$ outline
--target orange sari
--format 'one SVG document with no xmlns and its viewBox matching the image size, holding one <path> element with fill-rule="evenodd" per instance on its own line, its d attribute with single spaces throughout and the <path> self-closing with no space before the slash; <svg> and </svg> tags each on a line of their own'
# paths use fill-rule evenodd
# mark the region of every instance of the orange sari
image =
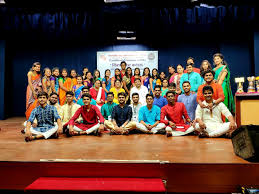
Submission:
<svg viewBox="0 0 259 194">
<path fill-rule="evenodd" d="M 72 78 L 73 86 L 77 85 L 77 79 L 76 78 Z"/>
<path fill-rule="evenodd" d="M 61 77 L 60 76 L 59 81 L 62 80 L 63 84 L 63 88 L 64 87 L 70 91 L 72 91 L 73 83 L 71 78 L 65 78 L 65 79 Z M 61 106 L 65 104 L 66 100 L 66 91 L 60 88 L 59 89 L 59 94 L 60 104 Z"/>
<path fill-rule="evenodd" d="M 32 111 L 38 104 L 38 100 L 34 98 L 33 93 L 32 95 L 32 91 L 29 85 L 27 86 L 26 97 L 26 113 L 25 111 L 26 119 L 28 120 Z M 36 75 L 32 75 L 31 78 L 32 85 L 36 94 L 40 91 L 42 91 L 41 85 L 42 87 L 41 80 L 41 75 L 39 74 Z"/>
</svg>

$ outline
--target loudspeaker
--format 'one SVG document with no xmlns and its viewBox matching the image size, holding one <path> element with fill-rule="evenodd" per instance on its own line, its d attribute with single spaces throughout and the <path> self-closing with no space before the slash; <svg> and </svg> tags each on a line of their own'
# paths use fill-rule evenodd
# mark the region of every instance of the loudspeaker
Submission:
<svg viewBox="0 0 259 194">
<path fill-rule="evenodd" d="M 232 133 L 232 142 L 235 154 L 246 160 L 253 162 L 259 162 L 259 125 L 242 125 Z"/>
</svg>

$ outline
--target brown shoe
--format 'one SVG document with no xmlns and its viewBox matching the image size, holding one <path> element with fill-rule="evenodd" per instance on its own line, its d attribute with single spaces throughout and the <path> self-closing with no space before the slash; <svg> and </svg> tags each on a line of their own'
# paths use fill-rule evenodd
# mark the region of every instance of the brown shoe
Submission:
<svg viewBox="0 0 259 194">
<path fill-rule="evenodd" d="M 25 134 L 25 129 L 22 129 L 21 132 L 23 134 Z M 1 129 L 0 128 L 0 130 L 1 130 Z"/>
</svg>

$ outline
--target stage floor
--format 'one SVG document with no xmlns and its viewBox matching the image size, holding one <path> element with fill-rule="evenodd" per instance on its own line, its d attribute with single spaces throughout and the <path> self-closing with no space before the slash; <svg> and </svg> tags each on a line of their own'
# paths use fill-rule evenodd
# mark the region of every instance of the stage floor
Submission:
<svg viewBox="0 0 259 194">
<path fill-rule="evenodd" d="M 231 140 L 223 138 L 199 138 L 195 136 L 175 137 L 168 138 L 164 135 L 133 134 L 128 136 L 103 134 L 101 137 L 91 136 L 79 136 L 68 138 L 64 135 L 61 135 L 59 139 L 39 140 L 33 141 L 28 143 L 24 141 L 24 135 L 20 133 L 25 118 L 21 117 L 17 117 L 4 120 L 0 120 L 0 161 L 41 161 L 55 159 L 71 160 L 71 161 L 80 159 L 85 160 L 113 160 L 146 161 L 167 161 L 170 163 L 220 163 L 231 164 L 236 163 L 243 164 L 248 162 L 236 156 L 234 153 Z"/>
</svg>

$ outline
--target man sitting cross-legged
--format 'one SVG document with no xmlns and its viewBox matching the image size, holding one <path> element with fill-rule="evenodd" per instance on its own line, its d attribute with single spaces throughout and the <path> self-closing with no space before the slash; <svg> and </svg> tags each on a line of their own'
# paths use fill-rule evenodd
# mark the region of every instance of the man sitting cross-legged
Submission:
<svg viewBox="0 0 259 194">
<path fill-rule="evenodd" d="M 99 131 L 100 132 L 104 130 L 104 119 L 98 107 L 90 104 L 91 100 L 91 95 L 89 94 L 85 94 L 81 96 L 85 105 L 80 107 L 76 112 L 74 115 L 64 127 L 70 129 L 66 131 L 67 136 L 81 135 L 84 134 L 90 134 L 92 133 L 96 135 L 99 135 Z M 80 114 L 83 120 L 83 121 L 79 123 L 75 121 L 79 118 Z M 100 121 L 100 125 L 98 121 L 98 119 Z"/>
<path fill-rule="evenodd" d="M 138 118 L 139 114 L 139 112 L 140 108 L 144 105 L 140 104 L 139 99 L 139 94 L 137 93 L 133 93 L 131 97 L 133 103 L 129 105 L 132 109 L 133 114 L 132 115 L 132 121 L 137 122 L 139 122 Z"/>
<path fill-rule="evenodd" d="M 62 111 L 61 107 L 58 103 L 58 101 L 59 97 L 57 93 L 53 92 L 52 92 L 49 97 L 49 99 L 48 104 L 53 106 L 56 107 L 57 111 L 60 117 L 62 115 Z M 37 127 L 37 121 L 36 118 L 33 122 L 32 124 L 31 122 L 32 127 Z M 21 131 L 21 133 L 25 133 L 25 128 L 24 128 Z M 27 121 L 25 121 L 23 125 L 24 125 L 24 127 L 26 127 Z"/>
<path fill-rule="evenodd" d="M 184 117 L 187 122 L 191 124 L 191 121 L 187 113 L 187 111 L 183 103 L 179 102 L 175 102 L 175 92 L 169 91 L 166 94 L 168 105 L 164 106 L 161 110 L 161 117 L 160 121 L 166 125 L 167 125 L 166 129 L 166 133 L 167 137 L 172 136 L 179 136 L 184 135 L 193 131 L 195 130 L 189 126 L 191 125 L 185 124 L 183 117 Z M 165 119 L 166 116 L 168 120 Z"/>
<path fill-rule="evenodd" d="M 112 92 L 108 92 L 107 95 L 107 101 L 101 108 L 101 113 L 103 116 L 105 120 L 104 123 L 105 126 L 106 124 L 107 121 L 111 121 L 112 113 L 113 109 L 117 104 L 113 102 L 114 98 L 114 93 Z"/>
<path fill-rule="evenodd" d="M 34 109 L 33 110 L 27 122 L 25 132 L 25 140 L 26 142 L 34 140 L 43 138 L 47 139 L 53 135 L 56 139 L 58 136 L 58 134 L 62 132 L 62 125 L 60 117 L 58 114 L 57 109 L 53 106 L 47 104 L 48 96 L 49 95 L 45 92 L 40 92 L 37 97 L 40 105 Z M 32 127 L 31 125 L 36 118 L 37 122 L 37 127 Z M 57 121 L 57 125 L 54 124 L 55 121 Z"/>
<path fill-rule="evenodd" d="M 214 99 L 213 98 L 213 88 L 210 86 L 204 86 L 202 90 L 205 99 L 202 103 L 209 108 L 202 108 L 199 104 L 196 110 L 196 119 L 195 130 L 199 132 L 200 133 L 200 137 L 218 137 L 224 134 L 229 133 L 236 129 L 236 124 L 232 115 L 224 103 L 220 102 L 221 103 L 216 104 Z M 222 113 L 230 122 L 223 123 L 221 116 Z"/>
<path fill-rule="evenodd" d="M 73 102 L 74 97 L 74 93 L 72 91 L 68 91 L 67 93 L 66 91 L 66 104 L 65 104 L 61 107 L 62 111 L 60 116 L 61 118 L 62 123 L 63 125 L 67 124 L 67 123 L 72 117 L 75 113 L 81 106 Z M 81 120 L 81 118 L 78 119 Z"/>
<path fill-rule="evenodd" d="M 110 134 L 124 134 L 126 135 L 132 130 L 136 127 L 136 123 L 131 121 L 132 115 L 132 108 L 126 104 L 125 105 L 126 99 L 126 93 L 122 92 L 118 94 L 119 105 L 117 105 L 113 108 L 112 115 L 112 121 L 106 121 L 105 123 L 105 127 L 108 129 L 110 129 Z"/>
<path fill-rule="evenodd" d="M 165 128 L 165 126 L 163 123 L 159 123 L 160 119 L 160 109 L 158 106 L 154 105 L 153 106 L 154 99 L 153 95 L 149 94 L 147 94 L 146 97 L 146 103 L 147 105 L 140 108 L 139 113 L 139 123 L 136 123 L 136 129 L 137 129 L 145 133 L 154 134 L 158 132 L 161 133 L 161 130 Z"/>
</svg>

